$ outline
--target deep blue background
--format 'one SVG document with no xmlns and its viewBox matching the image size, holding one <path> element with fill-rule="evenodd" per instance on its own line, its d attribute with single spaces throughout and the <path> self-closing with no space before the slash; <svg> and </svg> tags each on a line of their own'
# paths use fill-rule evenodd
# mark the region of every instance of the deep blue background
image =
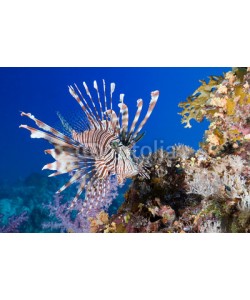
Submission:
<svg viewBox="0 0 250 300">
<path fill-rule="evenodd" d="M 150 99 L 150 91 L 160 89 L 160 97 L 153 113 L 145 127 L 146 135 L 139 144 L 153 146 L 154 140 L 163 141 L 163 147 L 177 143 L 189 145 L 197 149 L 208 123 L 198 124 L 194 122 L 192 129 L 185 129 L 181 122 L 181 116 L 177 114 L 179 112 L 178 103 L 185 100 L 200 85 L 199 80 L 206 79 L 210 75 L 220 75 L 230 68 L 200 68 L 0 68 L 0 180 L 15 180 L 19 178 L 23 178 L 31 173 L 41 170 L 42 166 L 52 160 L 49 156 L 44 155 L 43 150 L 51 147 L 44 140 L 30 139 L 29 134 L 26 130 L 18 128 L 20 124 L 32 124 L 28 119 L 20 117 L 19 111 L 30 112 L 49 125 L 55 125 L 57 121 L 56 110 L 62 113 L 73 112 L 77 109 L 77 104 L 68 91 L 67 85 L 75 83 L 83 90 L 81 81 L 86 81 L 90 87 L 96 79 L 100 84 L 103 77 L 108 82 L 116 82 L 116 91 L 114 95 L 114 108 L 119 102 L 119 93 L 125 93 L 125 102 L 129 107 L 131 118 L 136 110 L 136 100 L 141 97 L 144 101 L 144 113 Z"/>
</svg>

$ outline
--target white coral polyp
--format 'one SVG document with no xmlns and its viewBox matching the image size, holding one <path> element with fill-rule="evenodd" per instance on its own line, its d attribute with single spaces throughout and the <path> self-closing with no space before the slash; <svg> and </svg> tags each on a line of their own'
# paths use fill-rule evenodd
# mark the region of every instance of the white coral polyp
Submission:
<svg viewBox="0 0 250 300">
<path fill-rule="evenodd" d="M 250 188 L 245 188 L 244 193 L 243 191 L 243 196 L 241 200 L 238 204 L 238 208 L 242 211 L 250 210 Z"/>
</svg>

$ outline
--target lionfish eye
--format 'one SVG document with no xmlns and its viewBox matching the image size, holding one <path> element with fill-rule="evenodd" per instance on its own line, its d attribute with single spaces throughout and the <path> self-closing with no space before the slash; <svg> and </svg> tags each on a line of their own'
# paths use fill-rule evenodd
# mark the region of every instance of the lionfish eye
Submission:
<svg viewBox="0 0 250 300">
<path fill-rule="evenodd" d="M 116 141 L 111 141 L 110 144 L 111 147 L 115 149 L 118 147 L 119 143 Z"/>
</svg>

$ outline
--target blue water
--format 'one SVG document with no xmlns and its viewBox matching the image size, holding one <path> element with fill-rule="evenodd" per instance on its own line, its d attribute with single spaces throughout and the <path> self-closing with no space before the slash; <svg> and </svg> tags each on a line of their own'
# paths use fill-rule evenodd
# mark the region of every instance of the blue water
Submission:
<svg viewBox="0 0 250 300">
<path fill-rule="evenodd" d="M 200 124 L 193 122 L 193 129 L 185 129 L 181 122 L 181 117 L 179 113 L 178 103 L 185 100 L 200 85 L 199 80 L 206 79 L 210 75 L 221 75 L 231 68 L 204 68 L 199 68 L 0 68 L 0 141 L 0 201 L 5 198 L 5 202 L 0 203 L 0 214 L 7 214 L 6 209 L 8 205 L 9 215 L 21 213 L 23 207 L 33 213 L 33 220 L 38 215 L 33 210 L 38 208 L 37 203 L 43 202 L 41 189 L 41 181 L 45 182 L 42 190 L 47 192 L 47 194 L 51 194 L 58 184 L 55 179 L 44 179 L 46 174 L 40 170 L 46 163 L 51 162 L 50 155 L 44 155 L 44 150 L 49 148 L 45 140 L 31 139 L 27 131 L 19 128 L 20 123 L 27 124 L 27 119 L 20 116 L 20 111 L 30 112 L 38 118 L 48 124 L 53 125 L 58 122 L 57 111 L 66 114 L 77 110 L 77 104 L 68 91 L 67 85 L 75 83 L 81 88 L 83 80 L 91 87 L 95 79 L 101 85 L 101 80 L 105 79 L 107 83 L 116 82 L 116 90 L 114 96 L 114 107 L 118 104 L 120 92 L 125 94 L 125 103 L 129 106 L 130 116 L 136 112 L 136 100 L 141 97 L 144 101 L 144 112 L 150 100 L 150 92 L 156 89 L 160 90 L 160 97 L 153 113 L 145 127 L 146 135 L 139 143 L 141 147 L 146 145 L 151 149 L 161 146 L 165 148 L 176 143 L 182 143 L 197 149 L 208 123 L 204 122 Z M 35 172 L 36 182 L 31 184 L 23 183 L 32 177 Z M 32 202 L 32 197 L 35 193 L 37 199 Z M 18 194 L 23 196 L 17 201 Z M 39 232 L 39 220 L 36 226 Z M 32 231 L 32 225 L 26 231 Z M 12 209 L 13 205 L 17 208 Z"/>
</svg>

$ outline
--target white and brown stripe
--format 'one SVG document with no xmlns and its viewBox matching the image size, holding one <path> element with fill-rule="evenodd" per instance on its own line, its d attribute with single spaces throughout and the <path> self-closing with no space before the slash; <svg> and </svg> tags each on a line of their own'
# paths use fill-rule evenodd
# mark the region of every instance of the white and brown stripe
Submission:
<svg viewBox="0 0 250 300">
<path fill-rule="evenodd" d="M 121 125 L 123 133 L 127 133 L 128 129 L 128 122 L 129 118 L 128 109 L 127 105 L 123 104 L 125 103 L 121 103 L 117 105 L 120 107 L 120 111 L 122 118 L 122 127 Z"/>
<path fill-rule="evenodd" d="M 151 93 L 151 99 L 148 110 L 146 115 L 140 124 L 138 128 L 133 135 L 133 137 L 134 139 L 141 130 L 147 121 L 151 114 L 155 106 L 159 96 L 159 91 L 154 91 L 152 92 Z"/>
<path fill-rule="evenodd" d="M 45 154 L 49 154 L 56 160 L 53 162 L 44 166 L 43 169 L 48 169 L 56 172 L 48 176 L 56 176 L 61 174 L 73 172 L 73 174 L 69 181 L 58 190 L 58 194 L 63 191 L 75 182 L 80 182 L 76 195 L 71 205 L 73 207 L 85 189 L 85 199 L 90 201 L 91 205 L 103 201 L 110 188 L 110 180 L 111 176 L 116 176 L 120 184 L 127 178 L 139 174 L 146 174 L 145 170 L 134 160 L 131 147 L 134 145 L 141 130 L 150 116 L 154 108 L 160 92 L 156 91 L 151 93 L 151 99 L 147 113 L 135 132 L 135 129 L 141 114 L 143 102 L 140 98 L 137 102 L 137 110 L 129 131 L 129 111 L 127 106 L 124 102 L 124 94 L 120 94 L 120 102 L 118 105 L 120 109 L 118 117 L 113 107 L 112 100 L 115 88 L 115 84 L 111 82 L 110 89 L 110 108 L 107 104 L 106 89 L 105 81 L 103 79 L 104 111 L 96 80 L 93 85 L 97 95 L 98 110 L 86 83 L 82 82 L 88 97 L 86 100 L 75 83 L 76 90 L 71 86 L 69 86 L 69 92 L 80 105 L 88 120 L 88 129 L 78 133 L 72 126 L 67 126 L 71 136 L 67 136 L 39 120 L 29 113 L 21 113 L 21 116 L 25 116 L 34 121 L 41 130 L 36 129 L 26 125 L 19 126 L 26 129 L 31 132 L 31 138 L 43 138 L 53 145 L 54 149 L 45 150 Z M 61 116 L 60 121 L 65 121 Z"/>
</svg>

